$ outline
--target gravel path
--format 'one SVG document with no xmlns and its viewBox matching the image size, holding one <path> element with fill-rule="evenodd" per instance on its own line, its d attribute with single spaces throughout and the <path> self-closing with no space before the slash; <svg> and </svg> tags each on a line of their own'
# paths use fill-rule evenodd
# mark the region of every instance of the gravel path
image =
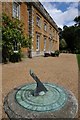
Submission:
<svg viewBox="0 0 80 120">
<path fill-rule="evenodd" d="M 60 56 L 58 57 L 35 57 L 31 59 L 27 58 L 23 59 L 23 61 L 18 63 L 11 63 L 3 65 L 2 66 L 2 96 L 4 101 L 4 98 L 7 94 L 12 89 L 23 84 L 27 83 L 36 82 L 30 77 L 29 72 L 29 71 L 31 68 L 42 81 L 43 82 L 52 82 L 56 84 L 60 85 L 72 91 L 78 100 L 78 67 L 77 62 L 76 55 L 70 54 L 60 54 Z M 4 118 L 7 117 L 3 110 L 3 116 Z"/>
</svg>

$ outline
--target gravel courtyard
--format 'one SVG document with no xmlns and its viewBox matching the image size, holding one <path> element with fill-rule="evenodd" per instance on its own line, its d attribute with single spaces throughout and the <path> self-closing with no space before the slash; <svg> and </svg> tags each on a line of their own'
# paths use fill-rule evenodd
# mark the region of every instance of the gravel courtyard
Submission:
<svg viewBox="0 0 80 120">
<path fill-rule="evenodd" d="M 31 77 L 29 74 L 29 70 L 32 69 L 40 79 L 43 82 L 49 82 L 57 84 L 62 86 L 72 91 L 78 100 L 78 68 L 76 56 L 75 54 L 60 54 L 60 56 L 58 57 L 35 57 L 31 59 L 27 58 L 24 58 L 23 61 L 19 62 L 20 63 L 15 63 L 3 64 L 2 67 L 2 94 L 3 100 L 4 102 L 4 98 L 7 94 L 9 92 L 14 88 L 21 85 L 26 83 L 30 83 L 35 82 Z M 3 109 L 3 118 L 7 117 Z"/>
</svg>

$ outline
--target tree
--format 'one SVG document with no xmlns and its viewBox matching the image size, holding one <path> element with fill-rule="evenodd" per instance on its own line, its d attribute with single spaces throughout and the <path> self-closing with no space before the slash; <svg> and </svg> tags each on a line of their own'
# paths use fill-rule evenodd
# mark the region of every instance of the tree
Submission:
<svg viewBox="0 0 80 120">
<path fill-rule="evenodd" d="M 62 34 L 63 32 L 61 28 L 58 28 L 59 32 L 59 49 L 61 50 L 65 50 L 67 48 L 67 44 L 65 40 L 63 38 Z"/>
<path fill-rule="evenodd" d="M 64 38 L 67 44 L 67 48 L 73 53 L 80 53 L 80 16 L 76 17 L 75 16 L 74 22 L 75 20 L 75 25 L 69 27 L 65 26 L 63 28 L 62 34 L 62 38 Z"/>
<path fill-rule="evenodd" d="M 74 21 L 76 22 L 76 25 L 80 26 L 80 16 L 76 17 L 75 17 Z"/>
<path fill-rule="evenodd" d="M 62 29 L 60 28 L 58 28 L 59 32 L 59 38 L 61 41 L 62 37 Z"/>
<path fill-rule="evenodd" d="M 61 39 L 59 45 L 60 50 L 66 50 L 67 48 L 67 44 L 65 40 L 63 39 Z"/>
<path fill-rule="evenodd" d="M 80 53 L 80 16 L 79 16 L 74 19 L 74 20 L 76 24 L 75 29 L 75 38 L 76 36 L 75 43 L 75 47 L 76 53 Z"/>
<path fill-rule="evenodd" d="M 64 27 L 62 35 L 63 35 L 63 37 L 65 40 L 68 46 L 68 50 L 69 49 L 73 52 L 74 51 L 74 47 L 75 35 L 75 27 L 73 26 L 69 27 Z"/>
<path fill-rule="evenodd" d="M 23 29 L 24 31 L 23 27 L 23 23 L 17 19 L 13 18 L 14 19 L 10 19 L 7 15 L 3 13 L 2 16 L 2 58 L 3 62 L 8 62 L 6 61 L 11 60 L 11 56 L 14 56 L 14 54 L 19 57 L 19 60 L 21 60 L 21 47 L 29 47 L 29 37 L 25 37 L 23 33 Z M 18 51 L 18 53 L 14 53 L 14 51 Z"/>
</svg>

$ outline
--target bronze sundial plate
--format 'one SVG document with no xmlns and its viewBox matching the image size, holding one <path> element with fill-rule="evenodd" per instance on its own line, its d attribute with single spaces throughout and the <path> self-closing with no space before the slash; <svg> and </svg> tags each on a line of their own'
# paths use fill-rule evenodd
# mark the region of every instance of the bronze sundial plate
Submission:
<svg viewBox="0 0 80 120">
<path fill-rule="evenodd" d="M 35 88 L 36 88 L 36 84 L 32 83 L 33 84 L 27 84 L 23 86 L 16 88 L 9 93 L 5 99 L 4 104 L 4 109 L 7 114 L 10 118 L 41 118 L 74 118 L 76 115 L 78 108 L 77 100 L 76 99 L 73 94 L 69 91 L 60 86 L 54 84 L 48 83 L 43 83 L 43 84 L 47 89 L 48 91 L 44 94 L 42 91 L 39 96 L 35 96 L 32 94 Z"/>
</svg>

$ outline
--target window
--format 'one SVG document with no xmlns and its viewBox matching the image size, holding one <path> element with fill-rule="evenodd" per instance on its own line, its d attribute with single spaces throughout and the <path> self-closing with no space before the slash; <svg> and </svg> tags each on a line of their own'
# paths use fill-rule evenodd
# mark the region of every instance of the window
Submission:
<svg viewBox="0 0 80 120">
<path fill-rule="evenodd" d="M 30 21 L 29 14 L 30 16 L 29 11 L 30 10 L 27 10 L 28 16 L 28 33 L 29 31 L 29 19 Z"/>
<path fill-rule="evenodd" d="M 53 43 L 52 45 L 52 41 L 53 40 L 49 39 L 49 51 L 53 50 L 52 49 Z"/>
<path fill-rule="evenodd" d="M 50 33 L 52 29 L 52 28 L 50 25 Z"/>
<path fill-rule="evenodd" d="M 39 51 L 40 49 L 40 35 L 37 34 L 36 39 L 36 50 Z"/>
<path fill-rule="evenodd" d="M 55 29 L 53 29 L 53 34 L 55 31 Z"/>
<path fill-rule="evenodd" d="M 13 44 L 14 48 L 13 49 L 14 53 L 17 53 L 18 51 L 18 45 L 16 41 L 14 40 Z"/>
<path fill-rule="evenodd" d="M 41 19 L 37 14 L 36 21 L 37 26 L 39 26 L 40 28 L 41 24 L 41 20 L 39 19 Z"/>
<path fill-rule="evenodd" d="M 44 52 L 46 49 L 46 37 L 44 37 Z"/>
<path fill-rule="evenodd" d="M 53 29 L 53 38 L 55 35 L 55 29 Z"/>
<path fill-rule="evenodd" d="M 44 30 L 47 31 L 47 25 L 48 24 L 44 23 Z"/>
<path fill-rule="evenodd" d="M 13 5 L 13 17 L 16 18 L 20 19 L 20 5 L 18 3 L 14 2 Z"/>
<path fill-rule="evenodd" d="M 50 39 L 52 39 L 52 35 L 50 33 L 49 37 L 50 35 Z"/>
</svg>

